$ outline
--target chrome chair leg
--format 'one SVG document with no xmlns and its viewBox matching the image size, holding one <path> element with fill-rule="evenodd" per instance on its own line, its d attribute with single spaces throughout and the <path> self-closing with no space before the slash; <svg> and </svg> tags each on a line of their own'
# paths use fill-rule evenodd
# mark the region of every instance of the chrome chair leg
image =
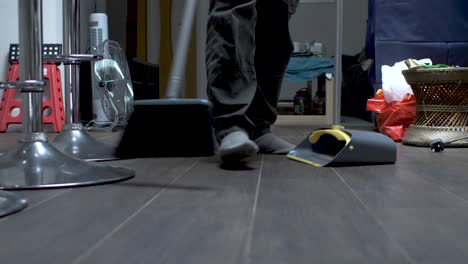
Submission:
<svg viewBox="0 0 468 264">
<path fill-rule="evenodd" d="M 21 75 L 18 83 L 2 83 L 0 87 L 12 88 L 16 85 L 22 93 L 22 113 L 24 132 L 18 143 L 6 153 L 0 157 L 0 189 L 31 189 L 65 187 L 110 183 L 125 180 L 135 176 L 135 172 L 129 169 L 107 166 L 83 161 L 62 153 L 49 143 L 46 135 L 43 131 L 42 122 L 42 93 L 45 83 L 43 83 L 42 37 L 42 0 L 18 0 L 19 6 L 19 26 L 21 54 L 19 59 Z M 67 2 L 76 0 L 63 0 Z M 35 80 L 38 82 L 32 82 L 28 80 Z"/>
<path fill-rule="evenodd" d="M 23 209 L 27 206 L 27 200 L 15 194 L 10 192 L 0 191 L 0 217 L 1 217 L 12 214 L 19 211 Z"/>
<path fill-rule="evenodd" d="M 64 55 L 62 57 L 65 68 L 64 81 L 65 79 L 65 114 L 66 122 L 61 133 L 54 139 L 52 143 L 56 148 L 70 156 L 81 159 L 90 161 L 111 160 L 117 159 L 114 147 L 100 142 L 90 136 L 80 123 L 79 114 L 80 113 L 79 90 L 79 63 L 83 61 L 89 61 L 89 58 L 97 55 L 82 55 L 79 59 L 80 47 L 80 15 L 79 0 L 63 0 L 63 34 L 64 38 L 63 49 Z"/>
</svg>

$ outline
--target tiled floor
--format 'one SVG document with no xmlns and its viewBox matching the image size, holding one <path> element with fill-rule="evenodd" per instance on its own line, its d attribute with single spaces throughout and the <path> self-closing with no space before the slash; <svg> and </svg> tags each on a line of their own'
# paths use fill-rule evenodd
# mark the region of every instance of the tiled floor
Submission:
<svg viewBox="0 0 468 264">
<path fill-rule="evenodd" d="M 107 163 L 136 169 L 137 177 L 122 183 L 81 188 L 26 191 L 16 192 L 29 198 L 29 207 L 19 213 L 0 219 L 0 263 L 92 264 L 181 263 L 219 264 L 238 263 L 266 264 L 279 263 L 372 263 L 410 263 L 433 264 L 468 263 L 468 196 L 467 149 L 448 149 L 442 153 L 435 154 L 426 149 L 398 145 L 398 162 L 394 165 L 333 168 L 317 168 L 289 160 L 283 156 L 260 155 L 246 167 L 231 169 L 221 168 L 215 157 L 199 158 L 154 158 L 116 161 Z M 294 143 L 299 143 L 312 129 L 308 127 L 275 127 L 275 133 Z M 6 151 L 15 141 L 16 134 L 0 135 L 0 150 Z M 116 143 L 117 134 L 98 133 L 93 135 L 103 141 Z"/>
</svg>

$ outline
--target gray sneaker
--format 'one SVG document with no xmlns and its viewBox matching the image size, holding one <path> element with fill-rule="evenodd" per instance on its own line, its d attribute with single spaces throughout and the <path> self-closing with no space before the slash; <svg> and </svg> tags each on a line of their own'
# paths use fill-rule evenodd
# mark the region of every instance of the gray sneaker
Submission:
<svg viewBox="0 0 468 264">
<path fill-rule="evenodd" d="M 255 143 L 259 146 L 260 152 L 260 153 L 269 154 L 277 154 L 282 155 L 286 154 L 294 148 L 295 146 L 281 138 L 270 133 L 267 133 L 255 139 Z"/>
<path fill-rule="evenodd" d="M 256 143 L 249 139 L 248 134 L 240 130 L 235 132 L 231 133 L 224 137 L 221 142 L 218 151 L 219 156 L 222 161 L 226 163 L 245 162 L 255 157 L 259 149 Z"/>
</svg>

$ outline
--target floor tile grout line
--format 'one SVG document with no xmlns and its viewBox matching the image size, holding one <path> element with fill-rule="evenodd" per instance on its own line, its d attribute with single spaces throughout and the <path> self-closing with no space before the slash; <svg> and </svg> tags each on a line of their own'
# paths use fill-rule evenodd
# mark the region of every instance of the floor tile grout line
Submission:
<svg viewBox="0 0 468 264">
<path fill-rule="evenodd" d="M 436 185 L 437 187 L 438 188 L 449 195 L 456 199 L 461 201 L 465 203 L 468 203 L 468 200 L 454 193 L 437 183 L 434 183 L 433 180 L 432 180 L 424 175 L 421 175 L 419 178 L 423 181 L 427 183 Z"/>
<path fill-rule="evenodd" d="M 257 210 L 258 200 L 259 196 L 263 170 L 264 164 L 264 159 L 265 155 L 262 155 L 261 163 L 260 167 L 257 181 L 255 194 L 250 217 L 248 229 L 247 238 L 243 252 L 243 262 L 241 263 L 248 264 L 250 261 L 250 256 L 252 244 L 255 222 Z"/>
<path fill-rule="evenodd" d="M 395 245 L 401 252 L 404 256 L 411 264 L 415 264 L 417 263 L 409 254 L 406 249 L 405 250 L 392 235 L 385 229 L 384 225 L 380 220 L 364 202 L 355 191 L 344 179 L 341 174 L 340 174 L 336 168 L 332 168 L 332 169 L 345 186 L 349 189 L 352 194 L 359 202 L 364 208 L 367 212 L 376 222 L 383 231 L 387 236 Z"/>
<path fill-rule="evenodd" d="M 452 196 L 458 200 L 459 200 L 465 203 L 468 203 L 468 200 L 467 200 L 460 196 L 450 191 L 444 187 L 440 186 L 438 186 L 441 190 L 445 192 L 451 196 Z"/>
<path fill-rule="evenodd" d="M 109 239 L 118 232 L 128 223 L 131 221 L 166 191 L 168 190 L 170 186 L 178 181 L 186 175 L 188 171 L 195 167 L 200 162 L 200 158 L 189 167 L 185 170 L 178 176 L 166 185 L 152 197 L 139 208 L 135 211 L 121 223 L 118 225 L 111 231 L 89 248 L 82 254 L 74 260 L 71 264 L 77 264 L 81 263 L 84 259 L 88 257 Z"/>
<path fill-rule="evenodd" d="M 55 194 L 31 206 L 28 205 L 22 212 L 18 212 L 21 213 L 26 213 L 40 206 L 45 203 L 61 196 L 71 191 L 71 189 L 69 189 Z M 0 223 L 9 218 L 7 217 L 0 219 Z M 41 190 L 36 190 L 39 191 Z"/>
<path fill-rule="evenodd" d="M 30 210 L 40 206 L 43 204 L 52 200 L 59 197 L 72 191 L 72 189 L 68 189 L 53 195 L 50 197 L 30 207 L 27 207 L 26 210 Z"/>
</svg>

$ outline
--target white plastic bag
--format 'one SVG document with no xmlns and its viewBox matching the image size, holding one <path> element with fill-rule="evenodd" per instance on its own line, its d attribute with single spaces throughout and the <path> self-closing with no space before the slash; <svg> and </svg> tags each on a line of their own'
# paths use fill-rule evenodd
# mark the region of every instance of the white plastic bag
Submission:
<svg viewBox="0 0 468 264">
<path fill-rule="evenodd" d="M 400 62 L 396 62 L 394 66 L 383 65 L 381 68 L 382 72 L 382 81 L 383 83 L 382 88 L 384 92 L 385 101 L 388 103 L 395 101 L 400 102 L 407 93 L 412 94 L 413 93 L 410 87 L 407 83 L 401 71 L 408 69 L 404 61 Z M 413 60 L 419 64 L 432 65 L 432 61 L 429 59 L 424 59 L 420 60 Z"/>
</svg>

